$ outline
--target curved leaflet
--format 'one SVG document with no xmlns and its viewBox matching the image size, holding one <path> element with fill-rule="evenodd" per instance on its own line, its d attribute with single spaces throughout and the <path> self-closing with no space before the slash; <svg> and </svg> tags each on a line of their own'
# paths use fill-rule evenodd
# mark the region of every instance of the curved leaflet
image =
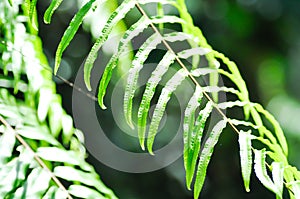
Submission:
<svg viewBox="0 0 300 199">
<path fill-rule="evenodd" d="M 250 190 L 249 186 L 250 184 L 250 178 L 252 170 L 252 160 L 251 141 L 251 131 L 246 131 L 248 132 L 242 131 L 241 130 L 239 134 L 239 138 L 240 154 L 240 158 L 241 164 L 242 176 L 244 181 L 244 185 L 247 192 L 251 191 Z"/>
<path fill-rule="evenodd" d="M 157 104 L 156 105 L 152 118 L 150 125 L 149 130 L 147 141 L 147 146 L 149 153 L 153 155 L 153 149 L 152 149 L 155 137 L 157 133 L 158 128 L 167 104 L 170 99 L 172 94 L 175 90 L 182 82 L 188 75 L 188 72 L 184 69 L 180 69 L 167 83 L 165 87 L 163 88 Z"/>
<path fill-rule="evenodd" d="M 44 14 L 44 21 L 46 24 L 50 24 L 51 22 L 52 15 L 54 14 L 55 10 L 59 7 L 63 0 L 52 0 L 51 3 L 47 9 Z"/>
<path fill-rule="evenodd" d="M 131 67 L 128 73 L 127 82 L 125 90 L 124 99 L 124 112 L 125 118 L 128 124 L 133 128 L 132 117 L 132 103 L 137 84 L 139 73 L 148 57 L 151 51 L 155 49 L 158 44 L 161 43 L 162 39 L 166 39 L 165 40 L 170 42 L 188 40 L 186 39 L 191 39 L 191 36 L 187 34 L 179 32 L 175 32 L 177 33 L 164 34 L 163 38 L 159 35 L 155 33 L 146 40 L 140 48 L 133 60 L 132 63 Z"/>
<path fill-rule="evenodd" d="M 197 170 L 195 183 L 194 188 L 194 198 L 197 199 L 199 198 L 200 192 L 204 183 L 204 181 L 206 174 L 207 168 L 209 163 L 215 146 L 223 129 L 225 128 L 227 123 L 225 120 L 220 120 L 215 126 L 212 130 L 212 131 L 205 143 L 204 146 L 203 150 L 201 152 Z"/>
<path fill-rule="evenodd" d="M 184 155 L 183 154 L 184 160 L 184 166 L 186 171 L 188 168 L 188 157 L 191 143 L 191 139 L 193 131 L 193 129 L 195 121 L 195 113 L 196 109 L 200 106 L 203 96 L 203 94 L 201 88 L 202 87 L 196 86 L 195 92 L 189 101 L 185 110 L 184 116 L 183 133 L 184 151 L 183 149 Z M 186 180 L 188 186 L 188 183 L 189 184 L 187 179 Z M 189 189 L 190 189 L 189 185 L 188 188 Z M 187 174 L 186 177 L 187 178 Z"/>
<path fill-rule="evenodd" d="M 149 20 L 145 17 L 143 17 L 137 22 L 133 25 L 132 25 L 130 29 L 126 31 L 124 35 L 119 44 L 118 50 L 116 54 L 114 54 L 105 68 L 103 75 L 99 84 L 98 99 L 99 104 L 101 108 L 105 109 L 106 108 L 103 102 L 103 99 L 106 92 L 107 87 L 110 81 L 112 75 L 113 69 L 117 66 L 119 58 L 124 50 L 124 48 L 130 40 L 131 40 L 140 33 L 144 31 L 152 22 L 154 24 L 159 23 L 157 24 L 164 23 L 181 23 L 183 22 L 180 18 L 172 16 L 164 16 L 162 17 L 154 17 Z M 134 125 L 130 124 L 131 128 Z"/>
<path fill-rule="evenodd" d="M 69 26 L 64 33 L 64 34 L 57 48 L 55 59 L 54 74 L 56 74 L 59 68 L 59 66 L 61 62 L 62 55 L 65 50 L 75 35 L 84 18 L 87 13 L 92 7 L 92 6 L 95 1 L 96 0 L 91 0 L 85 4 L 76 14 L 71 21 Z"/>
<path fill-rule="evenodd" d="M 191 137 L 190 145 L 188 147 L 187 161 L 186 166 L 187 164 L 186 173 L 186 179 L 187 187 L 190 188 L 195 171 L 197 160 L 200 154 L 199 155 L 201 145 L 201 141 L 207 119 L 210 115 L 213 109 L 213 104 L 210 102 L 208 102 L 203 110 L 201 110 L 196 120 L 195 125 L 192 132 Z"/>
<path fill-rule="evenodd" d="M 138 135 L 141 147 L 144 151 L 144 145 L 146 128 L 147 118 L 150 106 L 150 102 L 152 98 L 154 95 L 156 87 L 164 74 L 166 73 L 169 67 L 174 61 L 176 57 L 176 55 L 175 54 L 171 52 L 167 52 L 154 71 L 153 71 L 151 76 L 147 83 L 145 91 L 143 95 L 141 103 L 138 112 Z"/>
</svg>

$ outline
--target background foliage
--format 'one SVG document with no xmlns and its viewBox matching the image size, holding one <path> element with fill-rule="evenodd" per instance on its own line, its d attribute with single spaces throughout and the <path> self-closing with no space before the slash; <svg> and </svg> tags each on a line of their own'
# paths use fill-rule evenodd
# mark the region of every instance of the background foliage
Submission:
<svg viewBox="0 0 300 199">
<path fill-rule="evenodd" d="M 83 145 L 84 137 L 81 131 L 73 127 L 73 119 L 62 108 L 60 95 L 56 94 L 55 84 L 52 80 L 52 72 L 43 51 L 41 41 L 37 34 L 36 27 L 32 26 L 36 20 L 36 14 L 31 15 L 33 23 L 29 23 L 28 17 L 33 9 L 22 1 L 16 1 L 11 5 L 6 1 L 0 1 L 0 54 L 1 58 L 0 65 L 0 147 L 0 198 L 7 198 L 80 198 L 116 198 L 113 192 L 103 184 L 93 167 L 85 161 L 87 154 Z"/>
</svg>

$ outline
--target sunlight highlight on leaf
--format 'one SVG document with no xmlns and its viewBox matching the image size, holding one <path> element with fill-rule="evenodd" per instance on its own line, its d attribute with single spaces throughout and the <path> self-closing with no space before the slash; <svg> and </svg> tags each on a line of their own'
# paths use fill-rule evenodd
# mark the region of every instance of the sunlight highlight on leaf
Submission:
<svg viewBox="0 0 300 199">
<path fill-rule="evenodd" d="M 175 60 L 176 55 L 173 53 L 168 51 L 164 56 L 156 68 L 152 73 L 152 74 L 146 85 L 145 91 L 143 95 L 142 99 L 138 112 L 138 135 L 141 147 L 144 151 L 144 144 L 146 133 L 147 118 L 150 106 L 150 103 L 154 95 L 156 88 L 162 77 L 167 71 L 169 67 Z"/>
<path fill-rule="evenodd" d="M 187 167 L 186 172 L 186 179 L 187 187 L 190 188 L 195 171 L 196 164 L 199 156 L 200 154 L 201 143 L 204 130 L 205 126 L 206 126 L 206 122 L 211 113 L 213 109 L 213 106 L 211 102 L 207 102 L 205 108 L 201 110 L 196 120 L 191 136 L 190 144 L 188 147 Z"/>
<path fill-rule="evenodd" d="M 240 158 L 242 175 L 244 183 L 245 188 L 248 193 L 250 190 L 250 179 L 252 170 L 252 166 L 253 162 L 252 163 L 251 138 L 251 131 L 246 131 L 248 132 L 242 131 L 240 131 L 239 136 L 239 140 L 240 154 Z"/>
<path fill-rule="evenodd" d="M 205 141 L 203 149 L 201 152 L 197 170 L 196 174 L 196 178 L 194 188 L 194 199 L 198 199 L 203 186 L 207 170 L 208 165 L 210 161 L 214 148 L 217 142 L 222 131 L 226 126 L 227 122 L 224 120 L 220 120 L 215 126 L 212 130 L 212 131 L 209 135 L 208 139 Z"/>
<path fill-rule="evenodd" d="M 185 110 L 184 116 L 183 133 L 184 151 L 183 149 L 184 155 L 183 154 L 184 160 L 184 166 L 186 171 L 187 173 L 191 166 L 188 166 L 189 162 L 189 154 L 190 152 L 192 135 L 194 127 L 195 119 L 195 113 L 196 109 L 200 106 L 203 96 L 203 94 L 201 89 L 202 88 L 197 86 L 195 91 L 193 95 L 189 101 Z M 190 182 L 191 176 L 186 173 L 186 183 L 189 190 L 190 188 Z"/>
<path fill-rule="evenodd" d="M 147 146 L 149 153 L 153 155 L 153 146 L 154 140 L 158 130 L 159 125 L 164 113 L 167 104 L 170 99 L 172 94 L 176 89 L 188 75 L 188 72 L 184 69 L 180 69 L 166 84 L 164 88 L 162 89 L 161 94 L 156 105 L 152 118 L 149 129 L 149 131 L 147 139 Z"/>
</svg>

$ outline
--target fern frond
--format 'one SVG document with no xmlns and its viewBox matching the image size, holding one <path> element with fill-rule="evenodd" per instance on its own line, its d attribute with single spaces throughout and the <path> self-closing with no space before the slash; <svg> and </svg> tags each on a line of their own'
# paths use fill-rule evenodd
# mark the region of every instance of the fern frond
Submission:
<svg viewBox="0 0 300 199">
<path fill-rule="evenodd" d="M 137 114 L 138 137 L 141 148 L 145 148 L 147 120 L 150 106 L 153 96 L 157 93 L 156 88 L 164 75 L 164 78 L 175 60 L 181 67 L 167 82 L 159 96 L 158 102 L 154 111 L 150 124 L 147 141 L 148 151 L 153 154 L 153 146 L 159 125 L 168 102 L 175 89 L 181 85 L 184 79 L 190 79 L 195 85 L 195 92 L 190 98 L 184 113 L 184 164 L 186 172 L 186 183 L 189 190 L 196 170 L 194 190 L 194 197 L 198 198 L 204 182 L 207 168 L 215 146 L 223 129 L 228 124 L 239 136 L 240 151 L 242 174 L 246 191 L 249 191 L 250 177 L 252 170 L 252 149 L 255 155 L 254 166 L 256 175 L 265 187 L 276 193 L 277 198 L 282 198 L 283 179 L 287 186 L 291 185 L 291 189 L 296 193 L 300 187 L 295 182 L 300 181 L 298 171 L 289 165 L 287 160 L 288 150 L 287 144 L 282 130 L 275 118 L 260 105 L 250 102 L 249 95 L 246 85 L 235 63 L 228 59 L 225 55 L 214 50 L 207 42 L 200 29 L 194 26 L 192 17 L 188 12 L 184 0 L 124 0 L 111 14 L 90 52 L 84 66 L 84 79 L 88 90 L 92 90 L 90 82 L 91 74 L 98 52 L 109 37 L 114 27 L 135 7 L 140 11 L 141 16 L 123 35 L 118 44 L 117 51 L 113 54 L 105 68 L 99 84 L 98 101 L 101 108 L 105 109 L 104 98 L 114 70 L 120 62 L 122 54 L 133 39 L 144 32 L 148 26 L 154 30 L 154 35 L 147 38 L 133 58 L 128 74 L 124 97 L 124 109 L 125 119 L 131 128 L 135 126 L 133 120 L 133 101 L 138 82 L 139 74 L 150 54 L 159 44 L 163 44 L 167 51 L 154 70 L 147 82 Z M 79 20 L 70 22 L 74 27 L 69 33 L 64 35 L 62 39 L 64 43 L 59 46 L 56 58 L 56 68 L 57 70 L 63 52 L 70 43 L 89 8 L 84 12 L 79 11 L 80 15 Z M 207 120 L 214 109 L 222 117 L 216 121 L 211 133 L 207 133 L 208 139 L 202 142 L 202 136 L 207 125 Z M 168 23 L 178 23 L 181 27 L 181 32 L 165 34 L 156 27 L 161 28 Z M 230 118 L 222 111 L 233 108 L 243 109 L 244 115 L 243 119 Z M 149 16 L 143 8 L 141 4 L 156 4 L 158 11 L 157 16 Z M 168 43 L 184 42 L 189 44 L 188 48 L 177 53 Z M 166 16 L 163 11 L 165 4 L 170 5 L 178 11 L 178 15 Z M 46 112 L 51 112 L 51 106 L 46 103 L 45 107 L 40 108 L 39 119 L 44 120 Z M 253 149 L 251 139 L 261 142 L 269 151 Z M 218 98 L 221 94 L 230 94 L 235 98 L 231 101 L 220 103 Z M 273 180 L 268 176 L 266 166 L 266 153 L 272 161 L 271 167 Z M 220 86 L 220 80 L 223 76 L 232 82 L 234 87 Z M 60 1 L 53 1 L 47 14 L 50 18 Z M 63 127 L 57 124 L 51 131 L 55 137 Z M 208 85 L 203 85 L 197 80 L 208 77 Z M 206 67 L 199 67 L 199 62 L 203 59 L 208 62 Z M 267 127 L 266 121 L 272 125 L 274 133 Z M 184 63 L 192 59 L 192 65 L 187 67 Z M 245 131 L 238 130 L 239 125 L 244 127 Z M 221 68 L 221 63 L 228 67 L 225 69 Z M 200 109 L 197 118 L 195 113 Z M 95 2 L 91 0 L 87 4 Z M 72 133 L 68 134 L 69 139 Z M 199 158 L 197 169 L 196 165 Z"/>
<path fill-rule="evenodd" d="M 200 192 L 204 183 L 204 181 L 206 174 L 207 168 L 209 163 L 215 146 L 222 131 L 226 126 L 227 122 L 223 120 L 220 120 L 215 126 L 212 130 L 212 131 L 209 135 L 208 139 L 205 141 L 203 149 L 201 152 L 197 170 L 196 175 L 194 189 L 194 198 L 199 198 Z"/>
<path fill-rule="evenodd" d="M 126 39 L 127 43 L 129 41 L 136 36 L 146 28 L 152 23 L 157 23 L 159 24 L 168 22 L 169 23 L 179 23 L 183 21 L 179 18 L 172 16 L 165 16 L 161 18 L 155 17 L 154 16 L 151 20 L 147 20 L 147 18 L 143 17 L 129 29 L 129 31 L 125 33 L 119 44 L 119 46 L 117 54 L 113 55 L 113 56 L 105 68 L 105 69 L 100 82 L 99 85 L 98 98 L 100 107 L 104 109 L 106 109 L 106 108 L 103 102 L 107 87 L 111 79 L 112 73 L 114 68 L 117 66 L 118 62 L 118 58 L 120 55 L 122 51 L 122 46 L 124 46 L 124 40 Z"/>
<path fill-rule="evenodd" d="M 130 70 L 128 71 L 127 84 L 125 89 L 124 100 L 124 112 L 125 118 L 127 122 L 132 128 L 134 127 L 132 121 L 132 104 L 135 91 L 137 86 L 137 82 L 140 70 L 142 69 L 145 62 L 152 50 L 154 50 L 157 46 L 159 44 L 162 42 L 162 37 L 155 33 L 151 36 L 144 42 L 135 56 L 132 62 Z M 188 39 L 193 39 L 190 35 L 178 32 L 174 33 L 166 34 L 163 37 L 165 40 L 170 42 L 187 40 Z M 101 99 L 100 97 L 100 102 L 103 101 L 102 97 Z"/>
<path fill-rule="evenodd" d="M 194 129 L 195 117 L 195 113 L 196 109 L 200 106 L 203 96 L 203 94 L 200 87 L 196 87 L 196 89 L 193 95 L 187 105 L 187 108 L 185 109 L 184 118 L 183 130 L 184 132 L 183 138 L 184 146 L 184 165 L 186 172 L 186 183 L 189 190 L 190 188 L 190 184 L 193 177 L 193 175 L 189 172 L 191 167 L 190 165 L 191 161 L 190 158 L 194 156 L 190 155 L 192 147 L 192 134 Z"/>
<path fill-rule="evenodd" d="M 208 102 L 205 107 L 205 108 L 201 110 L 196 120 L 195 125 L 193 128 L 192 134 L 190 135 L 191 139 L 190 144 L 188 150 L 188 154 L 187 161 L 186 166 L 187 164 L 186 173 L 186 180 L 188 188 L 191 186 L 192 181 L 195 171 L 195 167 L 200 154 L 199 151 L 200 153 L 201 142 L 203 134 L 207 119 L 210 116 L 213 109 L 213 106 L 211 102 Z"/>
</svg>

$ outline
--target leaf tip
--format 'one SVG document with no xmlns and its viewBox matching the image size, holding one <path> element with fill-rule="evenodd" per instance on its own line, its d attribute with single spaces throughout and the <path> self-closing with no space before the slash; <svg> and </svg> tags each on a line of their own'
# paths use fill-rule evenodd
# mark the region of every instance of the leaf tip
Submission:
<svg viewBox="0 0 300 199">
<path fill-rule="evenodd" d="M 129 127 L 133 130 L 136 128 L 134 126 L 133 123 L 130 123 L 130 125 L 128 122 Z"/>
<path fill-rule="evenodd" d="M 187 185 L 187 188 L 190 192 L 192 190 L 190 185 Z"/>
<path fill-rule="evenodd" d="M 126 122 L 131 129 L 134 130 L 135 128 L 135 127 L 130 116 L 126 115 L 126 112 L 125 114 L 125 118 Z"/>
<path fill-rule="evenodd" d="M 45 24 L 50 24 L 51 22 L 52 21 L 44 17 L 43 21 L 44 21 Z"/>
<path fill-rule="evenodd" d="M 86 87 L 88 91 L 92 91 L 92 89 L 89 78 L 91 77 L 88 77 L 84 76 L 84 80 Z M 100 100 L 100 91 L 98 97 Z"/>
<path fill-rule="evenodd" d="M 104 104 L 102 99 L 101 103 L 99 100 L 99 106 L 102 108 L 100 109 L 106 110 L 107 108 Z"/>
<path fill-rule="evenodd" d="M 194 199 L 198 199 L 200 194 L 200 190 L 194 190 Z"/>
<path fill-rule="evenodd" d="M 55 61 L 54 70 L 54 75 L 57 75 L 58 70 L 60 66 L 61 59 L 57 57 L 56 57 Z"/>
<path fill-rule="evenodd" d="M 8 1 L 10 6 L 12 7 L 13 5 L 13 0 L 10 0 Z"/>
<path fill-rule="evenodd" d="M 153 156 L 155 155 L 152 149 L 147 149 L 149 150 L 149 154 Z"/>
<path fill-rule="evenodd" d="M 145 151 L 145 146 L 144 141 L 146 141 L 142 138 L 140 138 L 139 141 L 140 146 L 143 151 Z"/>
</svg>

